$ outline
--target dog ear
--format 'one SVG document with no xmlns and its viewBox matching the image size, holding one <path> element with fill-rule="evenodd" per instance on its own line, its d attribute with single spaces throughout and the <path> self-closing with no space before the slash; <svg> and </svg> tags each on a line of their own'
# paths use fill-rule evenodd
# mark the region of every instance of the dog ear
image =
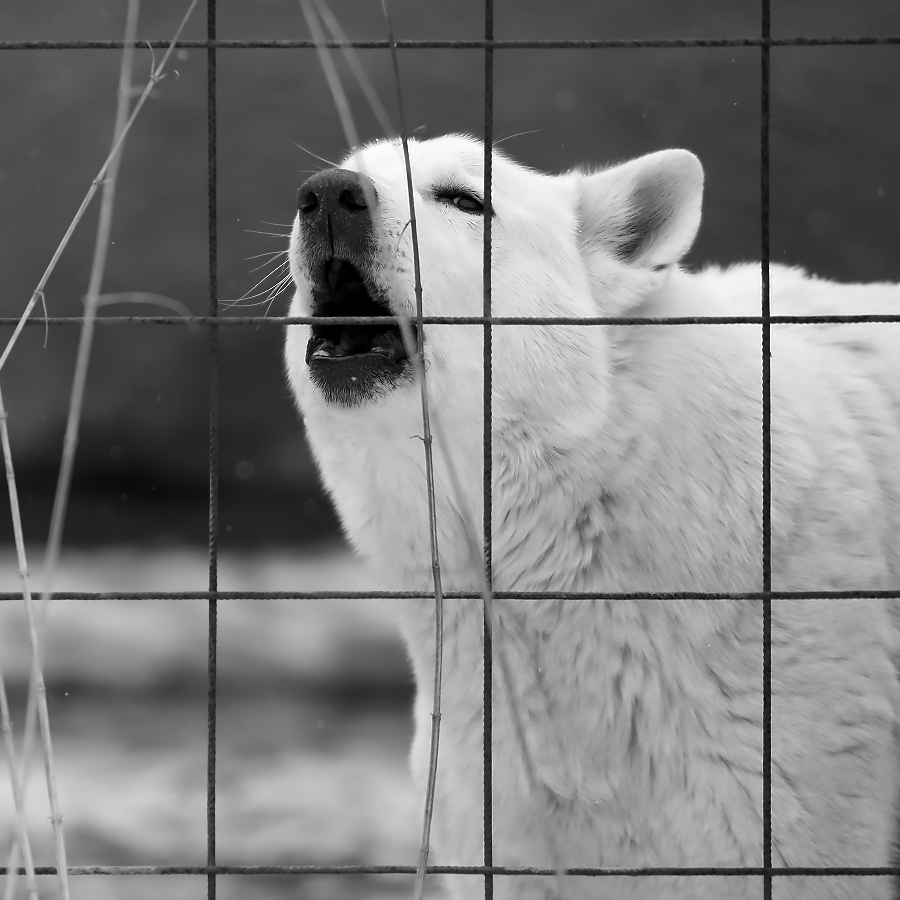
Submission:
<svg viewBox="0 0 900 900">
<path fill-rule="evenodd" d="M 677 263 L 686 254 L 694 240 L 700 224 L 703 186 L 703 168 L 697 157 L 688 151 L 675 149 L 657 152 L 600 172 L 580 175 L 578 190 L 579 247 L 583 255 L 589 256 L 598 251 L 610 252 L 620 261 L 634 266 L 656 268 Z"/>
</svg>

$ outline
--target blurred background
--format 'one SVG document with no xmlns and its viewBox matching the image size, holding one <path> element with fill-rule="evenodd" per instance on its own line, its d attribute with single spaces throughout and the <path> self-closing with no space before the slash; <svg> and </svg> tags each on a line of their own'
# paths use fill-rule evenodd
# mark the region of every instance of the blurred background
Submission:
<svg viewBox="0 0 900 900">
<path fill-rule="evenodd" d="M 384 609 L 368 602 L 227 601 L 219 604 L 218 862 L 238 864 L 414 863 L 421 812 L 406 775 L 411 687 L 402 649 Z M 62 601 L 54 605 L 46 655 L 51 706 L 71 864 L 201 864 L 205 859 L 206 603 L 198 601 Z M 704 222 L 689 265 L 759 258 L 760 54 L 757 48 L 501 51 L 495 53 L 494 134 L 508 154 L 528 165 L 553 172 L 680 145 L 698 153 L 707 171 Z M 202 590 L 206 588 L 209 349 L 205 328 L 100 326 L 94 347 L 58 589 L 78 591 Z M 900 46 L 772 48 L 772 257 L 838 280 L 900 280 Z M 281 327 L 220 328 L 221 476 L 220 590 L 252 591 L 378 588 L 343 546 L 336 517 L 322 492 L 281 370 Z M 292 217 L 296 189 L 308 174 L 348 150 L 316 54 L 312 50 L 232 49 L 218 52 L 218 299 L 220 315 L 285 313 L 289 296 L 245 298 L 271 286 Z M 118 50 L 0 50 L 0 316 L 18 316 L 109 149 L 120 60 Z M 206 52 L 180 49 L 129 136 L 120 173 L 105 292 L 142 291 L 173 297 L 198 316 L 208 312 Z M 2 375 L 31 565 L 39 571 L 61 450 L 78 327 L 27 327 Z M 738 38 L 759 35 L 758 6 L 739 0 L 611 0 L 607 2 L 496 0 L 497 39 Z M 483 133 L 483 51 L 400 50 L 401 75 L 409 127 L 426 136 L 452 131 Z M 121 39 L 126 11 L 122 0 L 6 0 L 0 7 L 0 41 Z M 774 36 L 900 35 L 900 6 L 893 0 L 773 0 Z M 409 882 L 395 877 L 219 878 L 220 897 L 388 897 L 407 895 Z M 483 3 L 464 0 L 392 0 L 393 21 L 399 39 L 478 39 L 483 35 Z M 309 38 L 297 0 L 218 0 L 218 36 L 223 39 Z M 80 316 L 96 228 L 96 204 L 85 218 L 47 286 L 46 305 L 50 316 Z M 96 898 L 205 895 L 203 878 L 73 878 L 73 896 Z M 19 714 L 29 662 L 19 604 L 0 603 L 0 660 Z M 331 0 L 330 7 L 352 39 L 384 39 L 380 0 Z M 142 3 L 140 38 L 171 38 L 188 0 Z M 387 109 L 396 108 L 389 52 L 362 49 L 360 59 Z M 6 492 L 0 502 L 0 591 L 17 590 Z M 379 131 L 342 58 L 335 56 L 364 140 Z M 35 777 L 32 810 L 39 862 L 52 862 L 49 830 Z M 11 804 L 4 774 L 0 781 L 0 856 L 8 840 Z M 105 306 L 107 314 L 169 314 L 154 306 Z M 135 83 L 142 87 L 151 67 L 151 53 L 138 52 Z M 202 4 L 184 37 L 205 38 Z"/>
</svg>

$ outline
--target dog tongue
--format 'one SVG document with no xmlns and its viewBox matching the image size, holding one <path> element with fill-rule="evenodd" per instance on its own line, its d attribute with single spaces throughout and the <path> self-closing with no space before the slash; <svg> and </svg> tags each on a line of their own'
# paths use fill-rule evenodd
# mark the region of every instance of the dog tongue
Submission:
<svg viewBox="0 0 900 900">
<path fill-rule="evenodd" d="M 348 355 L 354 353 L 361 342 L 350 334 L 349 332 L 344 332 L 341 336 L 339 343 L 340 348 Z"/>
<path fill-rule="evenodd" d="M 371 345 L 371 351 L 397 362 L 408 357 L 407 356 L 401 337 L 397 332 L 392 331 L 388 331 L 377 335 L 373 339 Z"/>
</svg>

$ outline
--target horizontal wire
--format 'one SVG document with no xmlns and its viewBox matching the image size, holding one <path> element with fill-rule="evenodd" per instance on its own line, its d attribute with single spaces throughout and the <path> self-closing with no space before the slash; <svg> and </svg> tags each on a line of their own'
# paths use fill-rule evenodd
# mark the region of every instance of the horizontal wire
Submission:
<svg viewBox="0 0 900 900">
<path fill-rule="evenodd" d="M 808 46 L 900 45 L 900 36 L 887 36 L 702 39 L 513 41 L 397 41 L 399 49 L 664 49 Z M 516 325 L 662 325 L 693 324 L 824 324 L 898 322 L 900 317 L 896 315 L 824 316 L 613 318 L 426 317 L 423 324 Z M 75 866 L 66 868 L 70 875 L 308 875 L 415 874 L 415 866 Z M 577 592 L 496 592 L 495 599 L 612 600 L 665 600 L 698 599 L 710 600 L 867 599 L 898 598 L 898 591 L 767 592 L 643 592 L 621 593 Z M 900 874 L 897 867 L 652 867 L 644 868 L 567 868 L 568 875 L 598 876 L 883 876 Z M 246 592 L 202 591 L 194 592 L 54 592 L 53 599 L 97 600 L 190 599 L 328 599 L 425 598 L 433 595 L 423 592 Z M 394 324 L 394 317 L 127 317 L 99 317 L 96 324 L 210 324 L 223 325 L 354 324 Z M 298 40 L 248 41 L 178 41 L 178 47 L 204 49 L 315 49 L 315 42 Z M 123 41 L 2 41 L 0 50 L 122 49 Z M 554 869 L 483 866 L 429 866 L 429 874 L 512 875 L 554 876 Z M 354 47 L 360 49 L 389 49 L 390 43 L 383 41 L 327 41 L 328 47 Z M 28 320 L 29 325 L 81 325 L 83 316 Z M 481 595 L 474 592 L 449 592 L 445 599 L 474 599 Z M 56 875 L 56 866 L 35 867 L 36 875 Z M 21 592 L 2 592 L 0 600 L 21 600 Z M 143 46 L 166 48 L 168 41 L 147 41 Z M 0 325 L 15 325 L 18 319 L 2 317 Z"/>
<path fill-rule="evenodd" d="M 699 591 L 657 592 L 562 592 L 496 591 L 491 595 L 498 600 L 656 600 L 669 601 L 692 600 L 716 601 L 735 600 L 824 600 L 847 599 L 900 599 L 900 588 L 893 590 L 791 591 L 703 592 Z M 198 590 L 173 592 L 156 591 L 130 592 L 89 592 L 57 591 L 50 596 L 54 600 L 187 600 L 192 599 L 247 600 L 425 599 L 434 597 L 433 592 L 419 591 L 210 591 Z M 468 600 L 481 598 L 480 592 L 462 591 L 456 592 L 450 591 L 443 594 L 446 600 Z M 0 592 L 0 601 L 21 601 L 21 592 Z"/>
<path fill-rule="evenodd" d="M 523 41 L 398 41 L 399 49 L 659 49 L 889 45 L 900 44 L 900 35 L 770 38 Z M 848 315 L 844 316 L 792 316 L 624 318 L 425 317 L 424 324 L 513 325 L 666 325 L 689 324 L 827 324 L 900 322 L 899 315 Z M 610 600 L 702 600 L 879 599 L 900 597 L 899 591 L 762 592 L 648 592 L 614 593 L 586 592 L 496 592 L 495 599 Z M 415 866 L 75 866 L 67 868 L 69 875 L 310 875 L 415 874 Z M 900 874 L 897 867 L 649 867 L 645 868 L 569 868 L 567 874 L 585 876 L 884 876 Z M 54 592 L 53 599 L 95 600 L 192 599 L 330 599 L 425 598 L 433 595 L 426 592 L 249 592 L 201 591 L 193 592 Z M 97 324 L 160 324 L 272 325 L 307 324 L 394 324 L 394 317 L 127 317 L 98 317 Z M 314 41 L 290 40 L 179 41 L 177 47 L 203 49 L 316 49 Z M 122 49 L 123 41 L 2 41 L 0 50 Z M 553 869 L 482 866 L 428 866 L 429 874 L 515 875 L 555 876 Z M 365 49 L 389 49 L 389 41 L 329 41 L 326 46 Z M 81 325 L 83 316 L 28 320 L 29 325 Z M 445 599 L 474 599 L 481 596 L 474 592 L 449 592 Z M 36 875 L 56 875 L 55 866 L 35 867 Z M 21 600 L 21 592 L 2 592 L 0 600 Z M 166 48 L 168 41 L 143 41 L 143 46 Z M 0 325 L 15 325 L 19 319 L 1 317 Z"/>
<path fill-rule="evenodd" d="M 757 47 L 775 47 L 889 45 L 900 44 L 900 35 L 842 36 L 763 38 L 670 39 L 536 40 L 404 40 L 395 42 L 398 49 L 620 49 L 636 49 L 647 48 L 670 49 Z M 316 43 L 311 40 L 181 40 L 175 45 L 180 48 L 207 49 L 316 49 Z M 122 49 L 122 41 L 110 40 L 35 41 L 0 41 L 0 50 L 51 50 Z M 367 40 L 339 41 L 333 40 L 324 42 L 328 48 L 391 49 L 387 40 Z M 169 42 L 162 40 L 139 41 L 139 47 L 166 48 Z"/>
<path fill-rule="evenodd" d="M 251 866 L 231 865 L 202 866 L 71 866 L 66 869 L 71 876 L 96 875 L 320 875 L 416 874 L 416 867 L 409 865 L 316 865 Z M 900 875 L 900 867 L 781 867 L 777 868 L 751 867 L 641 867 L 625 868 L 571 867 L 564 870 L 565 875 L 604 877 L 714 876 L 805 876 L 824 877 L 847 876 L 881 876 Z M 536 867 L 468 866 L 434 865 L 426 867 L 429 874 L 547 876 L 556 876 L 556 870 Z M 56 875 L 56 866 L 34 867 L 37 875 Z M 7 867 L 0 867 L 0 875 L 6 875 Z"/>
<path fill-rule="evenodd" d="M 900 314 L 848 314 L 844 315 L 701 316 L 647 317 L 610 317 L 426 316 L 421 321 L 426 325 L 534 325 L 538 326 L 567 325 L 577 326 L 688 325 L 824 324 L 900 323 Z M 397 325 L 397 318 L 390 316 L 225 316 L 220 318 L 212 316 L 127 316 L 97 317 L 94 322 L 99 325 L 195 325 L 213 324 L 217 326 L 256 325 L 342 325 L 346 324 Z M 40 326 L 80 325 L 84 317 L 30 317 L 25 325 Z M 0 317 L 0 326 L 14 326 L 20 320 L 16 317 Z"/>
</svg>

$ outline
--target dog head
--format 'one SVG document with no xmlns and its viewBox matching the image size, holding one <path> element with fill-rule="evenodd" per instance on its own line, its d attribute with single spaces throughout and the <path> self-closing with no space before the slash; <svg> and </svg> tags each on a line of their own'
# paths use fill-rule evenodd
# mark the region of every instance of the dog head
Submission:
<svg viewBox="0 0 900 900">
<path fill-rule="evenodd" d="M 634 309 L 659 286 L 691 245 L 700 221 L 703 169 L 688 151 L 664 151 L 600 172 L 577 171 L 554 177 L 525 168 L 495 149 L 492 158 L 491 229 L 491 311 L 494 316 L 541 317 L 614 316 Z M 338 167 L 314 174 L 299 189 L 290 249 L 291 270 L 297 288 L 290 314 L 301 316 L 416 316 L 416 300 L 411 221 L 406 168 L 399 141 L 383 141 L 361 148 Z M 481 316 L 484 310 L 484 160 L 482 144 L 463 135 L 409 143 L 425 316 Z M 325 406 L 347 410 L 391 404 L 399 394 L 415 404 L 413 370 L 397 325 L 324 325 L 289 327 L 288 370 L 301 407 Z M 547 367 L 556 372 L 567 364 L 566 356 L 591 354 L 602 369 L 602 328 L 568 330 L 563 327 L 503 326 L 495 329 L 499 384 L 533 390 Z M 481 382 L 483 328 L 476 326 L 433 325 L 423 335 L 425 369 L 436 381 L 460 388 Z"/>
<path fill-rule="evenodd" d="M 661 290 L 693 239 L 701 217 L 702 169 L 693 154 L 677 150 L 658 153 L 603 171 L 545 175 L 517 164 L 495 149 L 492 158 L 490 209 L 485 209 L 483 145 L 468 137 L 452 136 L 409 143 L 424 316 L 479 317 L 484 313 L 484 221 L 491 220 L 491 315 L 505 317 L 613 317 L 667 306 L 668 292 Z M 422 434 L 422 407 L 413 367 L 395 322 L 379 324 L 297 324 L 287 328 L 286 356 L 289 379 L 306 424 L 309 442 L 351 541 L 372 561 L 398 569 L 428 559 L 423 452 L 414 436 Z M 490 354 L 495 525 L 516 519 L 553 482 L 574 498 L 597 475 L 597 456 L 608 442 L 609 417 L 622 338 L 606 325 L 508 324 L 491 327 Z M 383 141 L 354 152 L 340 167 L 315 174 L 300 187 L 289 255 L 296 291 L 290 311 L 293 316 L 415 316 L 417 299 L 407 172 L 400 142 Z M 460 523 L 481 517 L 486 332 L 482 325 L 426 324 L 420 334 L 432 419 L 441 425 L 435 466 L 443 564 L 463 579 L 472 568 Z M 465 499 L 449 483 L 448 459 L 453 456 Z M 515 544 L 522 529 L 510 528 L 508 538 Z"/>
</svg>

